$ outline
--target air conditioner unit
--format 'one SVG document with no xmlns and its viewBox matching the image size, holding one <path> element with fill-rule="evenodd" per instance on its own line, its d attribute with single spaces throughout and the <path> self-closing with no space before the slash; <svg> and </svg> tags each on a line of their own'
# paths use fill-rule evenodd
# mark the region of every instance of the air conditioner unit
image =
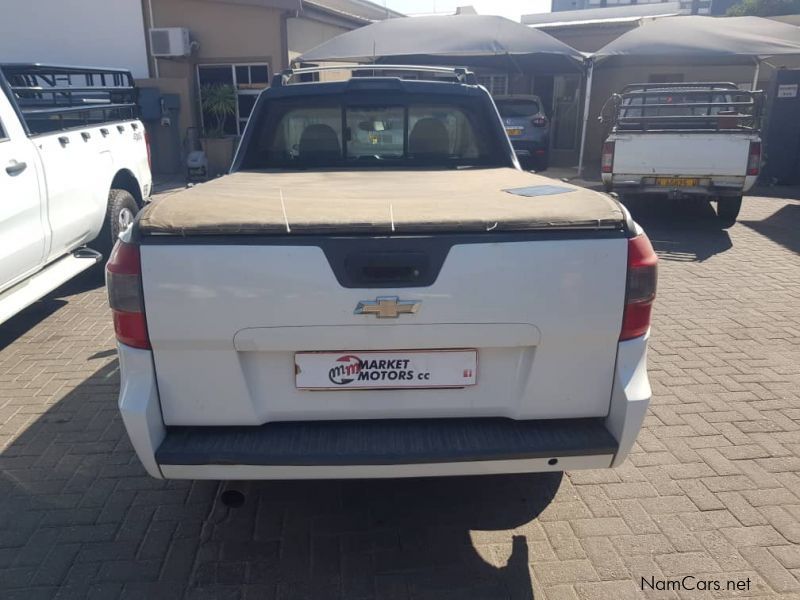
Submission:
<svg viewBox="0 0 800 600">
<path fill-rule="evenodd" d="M 151 55 L 154 57 L 182 57 L 189 56 L 191 52 L 191 42 L 188 28 L 171 27 L 169 28 L 152 28 L 149 30 Z"/>
</svg>

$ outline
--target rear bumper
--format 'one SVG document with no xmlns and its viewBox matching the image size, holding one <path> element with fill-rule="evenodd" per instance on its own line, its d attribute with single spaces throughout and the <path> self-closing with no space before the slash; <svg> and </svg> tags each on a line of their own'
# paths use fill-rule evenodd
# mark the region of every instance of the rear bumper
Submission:
<svg viewBox="0 0 800 600">
<path fill-rule="evenodd" d="M 165 427 L 162 421 L 151 352 L 119 345 L 122 379 L 119 404 L 126 429 L 139 458 L 151 476 L 162 478 L 191 479 L 280 479 L 412 477 L 537 472 L 618 466 L 628 454 L 640 429 L 651 394 L 646 372 L 646 336 L 620 343 L 609 415 L 603 418 L 520 421 L 499 418 L 338 421 L 315 421 L 272 423 L 257 427 Z"/>
<path fill-rule="evenodd" d="M 544 156 L 547 154 L 548 146 L 548 142 L 546 139 L 542 140 L 516 140 L 512 139 L 511 141 L 513 149 L 517 155 L 526 157 L 531 156 Z"/>
<path fill-rule="evenodd" d="M 155 457 L 165 475 L 190 476 L 208 476 L 209 470 L 223 475 L 228 467 L 235 466 L 239 477 L 281 476 L 301 477 L 304 472 L 332 477 L 377 475 L 388 468 L 394 476 L 407 475 L 499 472 L 529 469 L 542 470 L 563 469 L 562 461 L 575 465 L 608 466 L 617 447 L 616 441 L 604 426 L 603 419 L 517 421 L 501 418 L 476 418 L 472 419 L 439 419 L 281 422 L 252 427 L 168 427 L 165 439 L 156 451 Z"/>
<path fill-rule="evenodd" d="M 654 185 L 655 175 L 616 174 L 608 174 L 604 173 L 601 178 L 607 190 L 624 193 L 646 194 L 673 197 L 712 196 L 740 196 L 750 190 L 756 182 L 757 176 L 737 176 L 719 177 L 699 176 L 700 185 L 693 187 L 671 187 Z"/>
</svg>

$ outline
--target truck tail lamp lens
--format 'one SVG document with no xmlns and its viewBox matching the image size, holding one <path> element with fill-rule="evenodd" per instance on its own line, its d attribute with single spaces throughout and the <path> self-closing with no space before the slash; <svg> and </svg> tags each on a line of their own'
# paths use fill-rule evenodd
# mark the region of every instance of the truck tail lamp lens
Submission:
<svg viewBox="0 0 800 600">
<path fill-rule="evenodd" d="M 750 142 L 747 166 L 747 176 L 756 176 L 760 174 L 761 152 L 761 142 L 752 141 Z"/>
<path fill-rule="evenodd" d="M 106 266 L 106 286 L 117 339 L 120 343 L 137 348 L 150 349 L 150 344 L 146 325 L 141 278 L 141 266 L 139 246 L 118 240 Z"/>
<path fill-rule="evenodd" d="M 605 142 L 603 146 L 601 160 L 601 169 L 602 173 L 612 173 L 613 167 L 615 143 L 613 142 Z"/>
<path fill-rule="evenodd" d="M 620 341 L 628 340 L 644 335 L 650 327 L 652 307 L 656 295 L 657 277 L 657 257 L 647 236 L 643 233 L 628 240 L 628 259 L 625 304 Z"/>
</svg>

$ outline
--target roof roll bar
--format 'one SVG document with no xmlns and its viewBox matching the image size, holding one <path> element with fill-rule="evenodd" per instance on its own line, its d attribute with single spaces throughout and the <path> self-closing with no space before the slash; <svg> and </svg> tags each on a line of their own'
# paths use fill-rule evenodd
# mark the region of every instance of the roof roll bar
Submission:
<svg viewBox="0 0 800 600">
<path fill-rule="evenodd" d="M 645 92 L 653 90 L 670 90 L 686 88 L 688 89 L 717 90 L 738 90 L 740 87 L 731 81 L 676 81 L 667 83 L 632 83 L 621 89 L 623 94 L 632 91 L 640 91 Z"/>
<path fill-rule="evenodd" d="M 32 63 L 0 63 L 0 85 L 8 94 L 14 109 L 29 135 L 48 132 L 116 119 L 133 119 L 138 117 L 138 90 L 131 72 L 123 69 L 88 67 L 78 67 Z"/>
<path fill-rule="evenodd" d="M 626 86 L 621 93 L 612 94 L 601 110 L 601 121 L 605 121 L 608 107 L 614 108 L 611 117 L 612 128 L 622 131 L 729 131 L 733 130 L 756 131 L 760 129 L 764 95 L 761 91 L 743 90 L 731 83 L 710 82 L 710 83 L 637 84 Z M 687 112 L 687 114 L 660 114 L 662 109 Z M 670 96 L 679 100 L 669 103 Z M 723 109 L 714 113 L 713 109 Z"/>
<path fill-rule="evenodd" d="M 282 87 L 290 84 L 293 77 L 301 75 L 332 71 L 350 71 L 353 78 L 355 71 L 372 71 L 374 76 L 375 71 L 394 71 L 413 72 L 445 74 L 456 78 L 458 82 L 470 85 L 477 85 L 477 78 L 474 73 L 463 67 L 449 67 L 379 64 L 360 64 L 348 66 L 328 66 L 308 67 L 284 70 L 280 73 L 274 75 L 272 82 L 273 87 Z"/>
<path fill-rule="evenodd" d="M 24 87 L 56 88 L 60 87 L 71 87 L 72 77 L 83 76 L 86 87 L 90 87 L 94 90 L 120 89 L 125 90 L 135 86 L 131 72 L 123 69 L 50 65 L 35 63 L 0 63 L 0 69 L 9 81 L 15 77 L 27 82 L 31 82 L 30 85 L 23 84 Z M 36 83 L 45 83 L 45 86 L 36 86 Z"/>
<path fill-rule="evenodd" d="M 671 90 L 680 89 L 686 91 L 692 91 L 739 90 L 738 86 L 732 82 L 670 82 L 666 83 L 646 83 L 630 84 L 625 86 L 621 93 L 624 94 L 632 92 L 647 92 L 655 90 Z"/>
<path fill-rule="evenodd" d="M 60 109 L 90 105 L 110 105 L 136 107 L 137 91 L 132 74 L 127 70 L 86 67 L 71 67 L 35 64 L 10 63 L 12 64 L 0 64 L 0 72 L 24 113 L 29 109 L 35 110 L 43 108 Z"/>
</svg>

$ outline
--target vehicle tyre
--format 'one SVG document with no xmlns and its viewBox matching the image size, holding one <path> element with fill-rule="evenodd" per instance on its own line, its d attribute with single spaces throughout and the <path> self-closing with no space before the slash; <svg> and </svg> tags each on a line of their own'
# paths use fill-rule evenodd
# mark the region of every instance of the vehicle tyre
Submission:
<svg viewBox="0 0 800 600">
<path fill-rule="evenodd" d="M 521 168 L 525 171 L 529 171 L 534 170 L 535 166 L 532 158 L 528 156 L 518 156 L 518 160 Z"/>
<path fill-rule="evenodd" d="M 130 225 L 139 210 L 139 206 L 131 193 L 123 189 L 112 189 L 109 194 L 107 212 L 103 227 L 99 235 L 91 245 L 95 250 L 100 251 L 107 260 L 120 233 Z"/>
<path fill-rule="evenodd" d="M 549 153 L 545 153 L 544 155 L 534 158 L 534 168 L 537 172 L 546 171 L 549 166 Z"/>
<path fill-rule="evenodd" d="M 735 223 L 740 211 L 742 203 L 742 196 L 738 196 L 734 197 L 719 197 L 717 201 L 717 213 L 720 223 L 724 229 L 733 226 Z"/>
</svg>

